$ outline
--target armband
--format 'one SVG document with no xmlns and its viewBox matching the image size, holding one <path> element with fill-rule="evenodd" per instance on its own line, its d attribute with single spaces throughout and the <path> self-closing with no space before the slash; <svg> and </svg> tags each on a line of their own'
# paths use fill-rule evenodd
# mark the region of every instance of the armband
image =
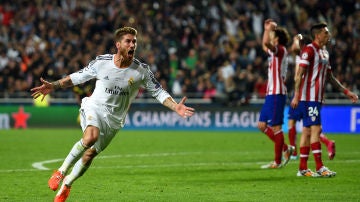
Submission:
<svg viewBox="0 0 360 202">
<path fill-rule="evenodd" d="M 343 92 L 346 96 L 347 95 L 349 94 L 349 90 L 345 88 Z"/>
</svg>

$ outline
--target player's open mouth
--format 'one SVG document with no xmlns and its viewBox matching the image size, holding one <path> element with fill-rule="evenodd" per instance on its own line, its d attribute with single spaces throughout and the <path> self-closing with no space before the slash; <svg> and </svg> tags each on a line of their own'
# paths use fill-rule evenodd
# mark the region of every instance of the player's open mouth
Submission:
<svg viewBox="0 0 360 202">
<path fill-rule="evenodd" d="M 129 52 L 128 50 L 128 56 L 132 57 L 133 55 L 134 57 L 134 53 L 135 51 L 134 50 L 130 50 Z"/>
</svg>

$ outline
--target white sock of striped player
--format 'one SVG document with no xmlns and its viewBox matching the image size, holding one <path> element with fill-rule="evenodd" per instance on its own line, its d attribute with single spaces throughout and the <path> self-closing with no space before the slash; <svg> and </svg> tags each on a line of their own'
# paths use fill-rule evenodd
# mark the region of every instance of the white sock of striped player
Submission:
<svg viewBox="0 0 360 202">
<path fill-rule="evenodd" d="M 88 147 L 83 144 L 81 139 L 80 141 L 76 142 L 71 150 L 65 159 L 63 163 L 59 169 L 58 170 L 62 172 L 64 174 L 66 174 L 69 168 L 81 157 L 84 152 Z"/>
<path fill-rule="evenodd" d="M 74 166 L 70 174 L 65 177 L 63 183 L 65 183 L 65 185 L 71 186 L 74 181 L 78 178 L 82 176 L 86 171 L 88 168 L 88 166 L 85 166 L 82 161 L 82 159 L 79 159 Z"/>
</svg>

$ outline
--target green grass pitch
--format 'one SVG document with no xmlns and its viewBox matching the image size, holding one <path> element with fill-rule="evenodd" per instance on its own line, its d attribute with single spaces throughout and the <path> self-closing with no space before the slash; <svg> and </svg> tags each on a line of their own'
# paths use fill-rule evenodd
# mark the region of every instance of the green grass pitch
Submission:
<svg viewBox="0 0 360 202">
<path fill-rule="evenodd" d="M 84 175 L 74 183 L 68 201 L 136 201 L 175 202 L 192 201 L 196 202 L 233 201 L 360 201 L 360 135 L 327 135 L 332 139 L 336 140 L 337 154 L 333 161 L 328 160 L 326 149 L 323 145 L 323 156 L 324 164 L 337 172 L 337 176 L 333 178 L 308 178 L 296 177 L 298 161 L 291 161 L 286 168 L 274 170 L 262 170 L 260 166 L 271 161 L 273 157 L 273 145 L 267 137 L 259 132 L 203 131 L 135 131 L 121 130 L 106 150 L 95 159 L 92 166 Z M 47 188 L 47 181 L 54 169 L 58 168 L 73 145 L 81 136 L 81 129 L 53 129 L 0 130 L 0 201 L 52 201 L 56 193 Z M 309 168 L 314 169 L 313 155 L 309 159 Z"/>
</svg>

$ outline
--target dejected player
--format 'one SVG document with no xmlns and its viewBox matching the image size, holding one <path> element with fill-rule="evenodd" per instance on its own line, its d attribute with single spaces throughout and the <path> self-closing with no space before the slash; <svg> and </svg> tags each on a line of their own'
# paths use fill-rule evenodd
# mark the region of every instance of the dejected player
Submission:
<svg viewBox="0 0 360 202">
<path fill-rule="evenodd" d="M 342 92 L 353 102 L 358 102 L 358 96 L 344 87 L 333 75 L 329 61 L 329 54 L 325 46 L 330 39 L 331 35 L 326 23 L 320 23 L 311 27 L 311 34 L 313 39 L 312 43 L 307 45 L 302 51 L 301 55 L 300 66 L 295 76 L 294 96 L 290 105 L 294 108 L 299 107 L 301 111 L 303 120 L 303 129 L 300 141 L 300 161 L 297 176 L 322 177 L 331 177 L 336 175 L 336 173 L 323 165 L 321 147 L 319 138 L 322 130 L 321 123 L 321 109 L 325 87 L 326 80 L 330 81 L 332 85 Z M 310 151 L 311 148 L 316 166 L 316 173 L 310 170 L 307 163 Z"/>
<path fill-rule="evenodd" d="M 300 108 L 297 107 L 295 108 L 290 107 L 288 113 L 288 132 L 289 144 L 295 148 L 293 153 L 290 158 L 294 160 L 298 158 L 297 151 L 296 138 L 297 140 L 296 122 L 301 121 L 302 119 L 302 114 Z M 295 74 L 296 74 L 299 68 L 300 59 L 300 55 L 301 49 L 312 42 L 311 38 L 307 35 L 297 34 L 293 39 L 293 43 L 290 49 L 291 52 L 295 53 Z M 324 144 L 327 148 L 328 152 L 328 156 L 330 160 L 333 160 L 336 154 L 335 141 L 328 139 L 326 135 L 322 132 L 321 131 L 320 138 L 320 142 Z"/>
</svg>

